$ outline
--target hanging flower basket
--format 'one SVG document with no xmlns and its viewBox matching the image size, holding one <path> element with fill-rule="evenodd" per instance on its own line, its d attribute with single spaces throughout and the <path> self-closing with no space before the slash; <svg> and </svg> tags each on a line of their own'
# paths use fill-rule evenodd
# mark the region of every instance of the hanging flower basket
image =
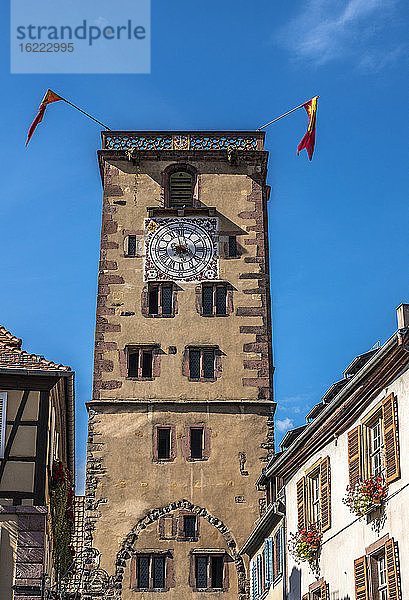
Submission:
<svg viewBox="0 0 409 600">
<path fill-rule="evenodd" d="M 381 505 L 386 498 L 388 493 L 388 487 L 381 475 L 363 480 L 359 480 L 354 486 L 348 486 L 346 497 L 341 501 L 349 507 L 351 512 L 360 517 L 362 517 Z"/>
<path fill-rule="evenodd" d="M 318 524 L 313 523 L 295 533 L 290 533 L 290 539 L 288 545 L 289 551 L 297 562 L 308 561 L 314 561 L 317 557 L 321 545 L 322 533 Z"/>
</svg>

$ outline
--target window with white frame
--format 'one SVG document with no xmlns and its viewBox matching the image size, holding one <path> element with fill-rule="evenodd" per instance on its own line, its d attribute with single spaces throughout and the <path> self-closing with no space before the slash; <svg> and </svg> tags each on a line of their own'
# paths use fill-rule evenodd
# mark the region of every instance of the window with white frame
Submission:
<svg viewBox="0 0 409 600">
<path fill-rule="evenodd" d="M 384 552 L 378 556 L 376 561 L 377 563 L 377 584 L 378 600 L 388 600 L 388 592 L 387 575 L 386 558 Z"/>
<path fill-rule="evenodd" d="M 381 476 L 384 472 L 384 450 L 383 429 L 382 418 L 379 416 L 373 423 L 368 426 L 369 432 L 369 444 L 370 466 L 370 471 L 372 476 Z"/>
<path fill-rule="evenodd" d="M 308 489 L 307 489 L 309 504 L 309 521 L 312 523 L 319 523 L 321 519 L 320 494 L 320 475 L 319 468 L 308 475 L 307 480 Z"/>
</svg>

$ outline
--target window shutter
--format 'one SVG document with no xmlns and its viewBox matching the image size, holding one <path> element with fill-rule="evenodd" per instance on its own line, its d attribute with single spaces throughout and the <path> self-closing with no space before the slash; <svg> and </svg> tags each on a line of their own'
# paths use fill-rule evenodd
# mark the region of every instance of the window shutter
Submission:
<svg viewBox="0 0 409 600">
<path fill-rule="evenodd" d="M 273 567 L 273 539 L 270 537 L 265 539 L 265 577 L 266 587 L 269 587 L 273 581 L 274 576 Z"/>
<path fill-rule="evenodd" d="M 257 557 L 257 596 L 260 596 L 262 592 L 261 586 L 262 574 L 261 576 L 262 568 L 262 557 L 260 553 Z"/>
<path fill-rule="evenodd" d="M 331 492 L 330 469 L 330 458 L 326 457 L 321 461 L 320 468 L 320 485 L 321 507 L 321 526 L 323 532 L 327 530 L 331 527 Z"/>
<path fill-rule="evenodd" d="M 393 393 L 382 402 L 382 410 L 384 434 L 385 454 L 386 476 L 386 482 L 391 483 L 400 477 L 399 450 L 398 439 L 397 416 L 397 411 L 396 400 Z"/>
<path fill-rule="evenodd" d="M 367 561 L 366 556 L 362 556 L 364 557 L 359 558 L 354 561 L 355 590 L 356 600 L 369 600 L 369 589 L 368 582 L 367 565 Z"/>
<path fill-rule="evenodd" d="M 0 392 L 0 459 L 4 457 L 5 441 L 6 429 L 6 414 L 7 406 L 6 408 L 7 400 L 7 392 Z"/>
<path fill-rule="evenodd" d="M 264 576 L 266 587 L 268 587 L 270 582 L 269 573 L 269 564 L 270 556 L 268 543 L 266 538 L 264 544 L 264 554 L 265 558 L 264 563 L 264 567 L 265 571 Z"/>
<path fill-rule="evenodd" d="M 269 575 L 270 585 L 273 581 L 275 576 L 275 571 L 274 550 L 274 545 L 273 538 L 268 538 L 270 554 L 269 569 Z"/>
<path fill-rule="evenodd" d="M 257 569 L 256 565 L 256 561 L 253 561 L 252 566 L 252 587 L 251 585 L 252 594 L 251 592 L 252 600 L 255 600 L 256 598 L 256 576 L 257 574 L 256 569 Z"/>
<path fill-rule="evenodd" d="M 297 501 L 298 523 L 298 530 L 300 530 L 306 526 L 306 518 L 305 485 L 306 480 L 303 476 L 297 483 Z"/>
<path fill-rule="evenodd" d="M 329 600 L 328 585 L 326 582 L 323 582 L 320 587 L 320 600 Z"/>
<path fill-rule="evenodd" d="M 387 571 L 388 593 L 388 600 L 399 600 L 400 597 L 398 583 L 398 570 L 397 557 L 395 551 L 395 544 L 393 538 L 392 538 L 386 542 L 385 547 L 385 554 Z"/>
<path fill-rule="evenodd" d="M 348 452 L 349 474 L 349 482 L 350 486 L 354 486 L 357 483 L 361 476 L 361 426 L 357 426 L 352 430 L 348 433 Z"/>
<path fill-rule="evenodd" d="M 282 537 L 283 533 L 283 529 L 281 526 L 275 534 L 274 539 L 274 579 L 275 579 L 282 574 L 282 546 L 283 542 Z"/>
</svg>

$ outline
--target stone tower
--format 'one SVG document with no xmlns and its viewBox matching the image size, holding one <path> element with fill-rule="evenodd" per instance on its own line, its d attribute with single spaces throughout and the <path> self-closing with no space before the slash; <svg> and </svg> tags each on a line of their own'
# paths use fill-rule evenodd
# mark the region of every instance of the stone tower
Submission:
<svg viewBox="0 0 409 600">
<path fill-rule="evenodd" d="M 103 132 L 103 149 L 98 152 L 103 188 L 102 230 L 98 287 L 93 398 L 88 404 L 89 418 L 87 477 L 87 541 L 102 553 L 101 566 L 116 577 L 116 595 L 124 599 L 153 598 L 159 590 L 172 599 L 215 597 L 245 599 L 248 589 L 248 570 L 238 552 L 259 515 L 261 496 L 254 485 L 263 463 L 274 450 L 271 330 L 267 228 L 267 202 L 269 194 L 266 178 L 268 153 L 263 150 L 263 132 Z"/>
</svg>

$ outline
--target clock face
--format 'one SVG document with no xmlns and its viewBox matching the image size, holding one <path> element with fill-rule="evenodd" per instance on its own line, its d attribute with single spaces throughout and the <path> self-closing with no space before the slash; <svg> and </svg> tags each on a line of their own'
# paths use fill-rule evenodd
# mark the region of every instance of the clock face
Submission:
<svg viewBox="0 0 409 600">
<path fill-rule="evenodd" d="M 191 218 L 180 219 L 176 218 L 145 219 L 145 262 L 144 277 L 145 281 L 154 280 L 196 281 L 218 279 L 218 262 L 216 253 L 217 243 L 217 219 Z"/>
</svg>

